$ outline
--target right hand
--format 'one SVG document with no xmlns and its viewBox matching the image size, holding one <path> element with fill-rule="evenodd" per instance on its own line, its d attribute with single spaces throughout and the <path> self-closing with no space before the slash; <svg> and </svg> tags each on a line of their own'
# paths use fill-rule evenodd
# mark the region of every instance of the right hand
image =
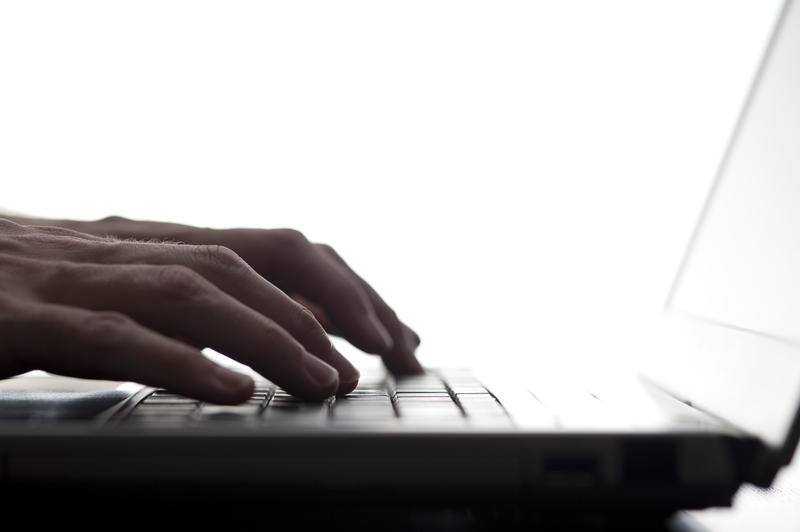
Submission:
<svg viewBox="0 0 800 532">
<path fill-rule="evenodd" d="M 20 225 L 0 218 L 0 379 L 36 369 L 77 377 L 139 382 L 210 402 L 233 404 L 245 401 L 253 392 L 252 378 L 218 365 L 200 352 L 207 346 L 243 363 L 295 395 L 312 400 L 351 391 L 357 384 L 359 372 L 334 348 L 328 336 L 313 314 L 258 274 L 236 254 L 226 247 L 112 240 L 57 227 Z"/>
</svg>

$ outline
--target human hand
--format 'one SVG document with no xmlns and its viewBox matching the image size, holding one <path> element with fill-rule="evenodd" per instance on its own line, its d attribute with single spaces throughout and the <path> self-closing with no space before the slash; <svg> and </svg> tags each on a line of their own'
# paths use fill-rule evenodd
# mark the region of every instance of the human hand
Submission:
<svg viewBox="0 0 800 532">
<path fill-rule="evenodd" d="M 387 368 L 395 374 L 410 374 L 422 372 L 422 367 L 415 357 L 415 351 L 420 343 L 420 337 L 399 319 L 394 311 L 371 286 L 355 273 L 330 245 L 311 243 L 301 232 L 289 229 L 260 230 L 256 229 L 231 229 L 225 230 L 191 229 L 182 233 L 182 237 L 191 241 L 221 244 L 233 250 L 258 272 L 312 311 L 328 332 L 342 337 L 363 351 L 380 355 Z"/>
<path fill-rule="evenodd" d="M 313 314 L 259 274 L 232 250 L 218 245 L 194 245 L 115 240 L 57 227 L 22 225 L 0 218 L 0 379 L 36 369 L 77 377 L 135 381 L 206 401 L 228 404 L 243 402 L 254 390 L 251 378 L 220 366 L 201 354 L 200 348 L 210 347 L 243 363 L 295 395 L 314 400 L 354 389 L 359 372 L 334 349 L 327 334 Z M 333 322 L 352 330 L 352 324 L 345 319 Z"/>
</svg>

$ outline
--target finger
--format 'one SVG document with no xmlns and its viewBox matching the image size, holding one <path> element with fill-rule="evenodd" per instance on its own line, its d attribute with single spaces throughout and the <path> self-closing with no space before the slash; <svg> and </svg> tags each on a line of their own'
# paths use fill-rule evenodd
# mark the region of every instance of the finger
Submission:
<svg viewBox="0 0 800 532">
<path fill-rule="evenodd" d="M 221 290 L 194 271 L 183 266 L 69 264 L 61 265 L 58 275 L 51 275 L 41 292 L 46 301 L 92 309 L 109 309 L 129 315 L 138 322 L 163 334 L 188 338 L 194 344 L 212 348 L 249 366 L 293 394 L 310 399 L 320 399 L 337 393 L 339 385 L 338 371 L 307 351 L 295 338 L 276 323 Z"/>
<path fill-rule="evenodd" d="M 407 343 L 415 348 L 421 344 L 421 339 L 418 334 L 406 325 L 402 323 L 401 324 Z"/>
<path fill-rule="evenodd" d="M 342 336 L 341 332 L 333 324 L 324 309 L 320 306 L 297 294 L 289 294 L 289 296 L 300 304 L 309 309 L 317 320 L 330 335 Z M 406 342 L 413 347 L 419 346 L 421 342 L 419 335 L 405 324 L 401 322 L 404 337 Z"/>
<path fill-rule="evenodd" d="M 323 308 L 333 327 L 352 344 L 364 351 L 378 354 L 390 350 L 392 346 L 392 338 L 381 322 L 362 286 L 337 262 L 306 240 L 302 234 L 292 231 L 280 231 L 280 241 L 274 245 L 277 253 L 283 253 L 283 260 L 275 261 L 270 265 L 269 272 L 270 277 L 287 292 L 297 294 L 313 302 Z"/>
<path fill-rule="evenodd" d="M 350 362 L 335 351 L 326 332 L 310 312 L 257 273 L 243 260 L 227 247 L 209 245 L 189 245 L 107 240 L 105 241 L 62 246 L 64 257 L 75 261 L 108 264 L 183 265 L 198 273 L 224 292 L 272 320 L 297 340 L 311 353 L 336 369 L 339 374 L 340 388 L 337 393 L 346 393 L 356 386 L 360 376 L 358 371 Z"/>
<path fill-rule="evenodd" d="M 332 322 L 323 308 L 319 305 L 298 294 L 289 294 L 289 296 L 303 306 L 309 309 L 317 320 L 330 335 L 342 336 L 341 332 Z"/>
<path fill-rule="evenodd" d="M 138 382 L 150 386 L 169 389 L 177 393 L 205 401 L 226 404 L 239 404 L 252 395 L 253 381 L 248 376 L 227 369 L 211 361 L 196 349 L 166 337 L 139 325 L 125 315 L 109 311 L 98 312 L 60 305 L 39 303 L 27 305 L 14 315 L 13 322 L 14 335 L 4 346 L 6 352 L 22 366 L 75 377 Z"/>
<path fill-rule="evenodd" d="M 318 244 L 319 249 L 338 263 L 360 284 L 370 300 L 373 307 L 382 323 L 391 336 L 393 341 L 392 349 L 382 354 L 384 362 L 389 370 L 398 374 L 418 373 L 424 370 L 415 355 L 415 349 L 420 343 L 420 338 L 416 333 L 400 321 L 396 313 L 380 296 L 370 285 L 354 272 L 332 247 L 324 244 Z"/>
<path fill-rule="evenodd" d="M 20 332 L 18 324 L 25 308 L 24 300 L 3 289 L 0 293 L 0 379 L 5 379 L 36 369 L 13 353 L 14 346 L 18 344 Z M 6 256 L 0 255 L 1 264 L 0 273 L 0 281 L 4 281 L 1 274 L 7 272 Z M 4 220 L 0 220 L 1 225 Z"/>
<path fill-rule="evenodd" d="M 342 336 L 341 332 L 331 322 L 324 309 L 320 306 L 297 294 L 289 294 L 293 299 L 310 310 L 314 315 L 317 320 L 325 329 L 330 334 L 338 336 Z M 421 340 L 417 333 L 401 322 L 400 324 L 403 333 L 404 341 L 413 349 L 420 345 Z"/>
<path fill-rule="evenodd" d="M 338 394 L 345 394 L 355 388 L 360 377 L 358 370 L 334 348 L 324 328 L 316 319 L 314 313 L 261 276 L 233 251 L 226 247 L 213 245 L 172 245 L 172 249 L 177 255 L 176 260 L 197 271 L 223 291 L 265 316 L 269 317 L 296 339 L 311 353 L 336 369 L 339 375 L 339 385 Z M 164 259 L 160 257 L 142 257 L 142 260 L 152 263 Z M 148 251 L 147 245 L 135 244 L 139 252 Z"/>
</svg>

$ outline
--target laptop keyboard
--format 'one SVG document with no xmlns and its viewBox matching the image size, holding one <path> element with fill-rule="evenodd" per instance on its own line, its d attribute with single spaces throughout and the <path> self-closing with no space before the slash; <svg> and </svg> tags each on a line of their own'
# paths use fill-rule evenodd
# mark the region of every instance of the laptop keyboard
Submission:
<svg viewBox="0 0 800 532">
<path fill-rule="evenodd" d="M 510 419 L 502 405 L 491 392 L 472 376 L 466 374 L 447 377 L 436 374 L 398 378 L 383 375 L 375 377 L 363 376 L 355 390 L 343 397 L 331 397 L 321 402 L 310 402 L 297 399 L 267 380 L 257 380 L 255 390 L 249 400 L 241 405 L 227 406 L 204 403 L 163 390 L 154 390 L 131 409 L 124 412 L 122 422 L 128 424 L 178 425 L 229 422 L 257 425 L 306 426 L 337 426 L 401 424 L 443 425 L 483 424 L 510 425 Z"/>
</svg>

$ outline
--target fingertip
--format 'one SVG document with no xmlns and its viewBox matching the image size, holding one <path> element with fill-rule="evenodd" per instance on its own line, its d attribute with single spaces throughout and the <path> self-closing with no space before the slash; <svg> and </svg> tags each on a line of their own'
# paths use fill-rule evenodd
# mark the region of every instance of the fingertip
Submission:
<svg viewBox="0 0 800 532">
<path fill-rule="evenodd" d="M 338 372 L 340 384 L 340 390 L 344 387 L 352 385 L 353 389 L 360 379 L 360 373 L 356 367 L 343 355 L 336 348 L 332 343 L 329 351 L 331 355 L 328 361 Z"/>
<path fill-rule="evenodd" d="M 417 359 L 415 357 L 406 364 L 405 369 L 407 375 L 416 375 L 420 374 L 425 373 L 425 369 Z"/>
<path fill-rule="evenodd" d="M 238 404 L 243 402 L 252 396 L 255 384 L 252 378 L 240 372 L 230 370 L 222 366 L 216 365 L 212 371 L 212 377 L 210 383 L 210 390 L 214 395 L 214 402 L 229 404 Z"/>
<path fill-rule="evenodd" d="M 412 349 L 416 349 L 421 343 L 421 339 L 419 335 L 413 330 L 407 326 L 403 324 L 403 332 L 404 338 L 409 346 L 413 346 Z"/>
<path fill-rule="evenodd" d="M 424 368 L 414 355 L 412 350 L 403 350 L 406 352 L 400 353 L 393 353 L 393 356 L 384 356 L 383 359 L 384 364 L 389 371 L 395 375 L 415 375 L 424 373 Z"/>
<path fill-rule="evenodd" d="M 345 382 L 340 380 L 339 388 L 336 394 L 338 396 L 343 396 L 348 394 L 354 390 L 357 386 L 359 381 L 359 376 L 353 380 Z"/>
<path fill-rule="evenodd" d="M 307 381 L 311 383 L 313 388 L 307 391 L 310 393 L 303 394 L 309 398 L 318 398 L 320 399 L 334 395 L 339 388 L 340 380 L 339 372 L 333 367 L 323 361 L 310 353 L 304 352 L 302 360 L 303 369 L 308 378 Z"/>
<path fill-rule="evenodd" d="M 414 375 L 424 373 L 425 370 L 415 355 L 416 349 L 419 344 L 419 336 L 412 330 L 404 325 L 402 330 L 403 342 L 402 346 L 394 351 L 391 358 L 392 362 L 392 368 L 390 368 L 393 373 L 400 375 Z"/>
</svg>

